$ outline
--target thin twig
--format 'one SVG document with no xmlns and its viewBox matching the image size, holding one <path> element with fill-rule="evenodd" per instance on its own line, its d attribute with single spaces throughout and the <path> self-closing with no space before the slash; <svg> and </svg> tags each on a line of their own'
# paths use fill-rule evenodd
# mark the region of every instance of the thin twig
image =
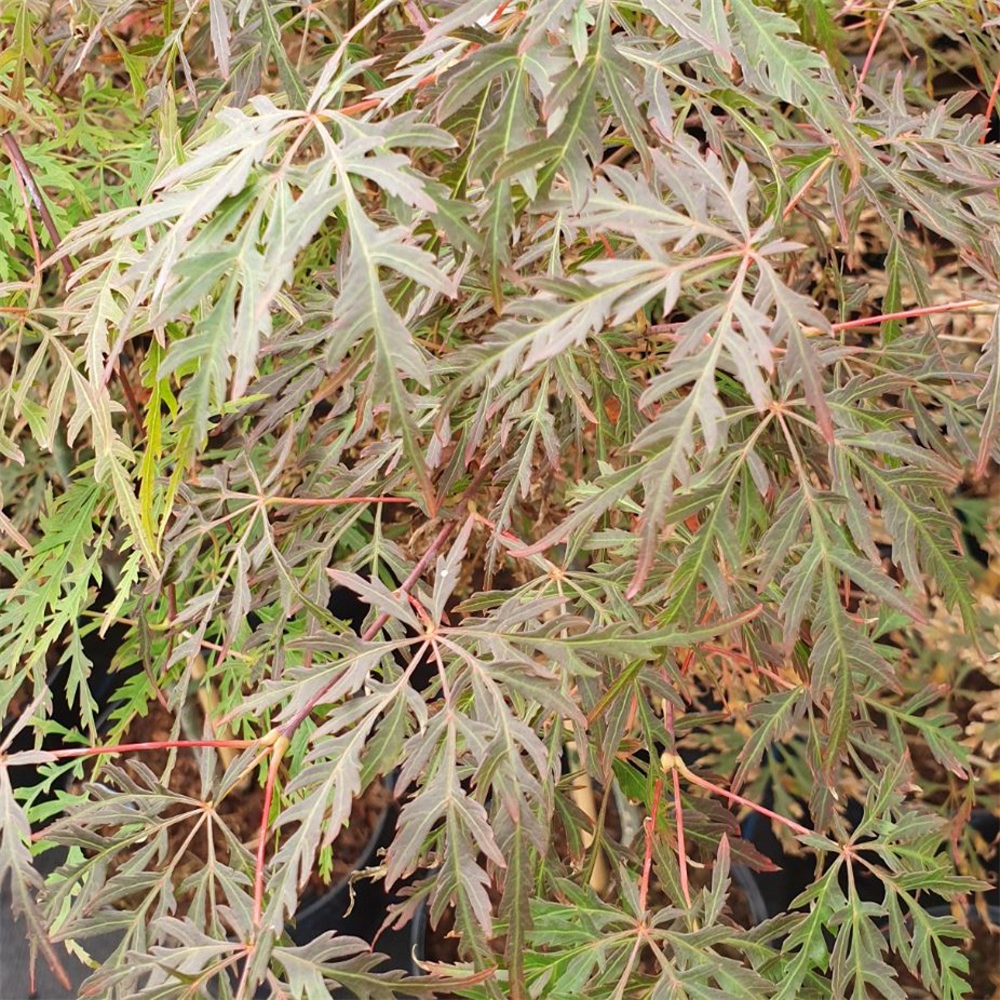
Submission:
<svg viewBox="0 0 1000 1000">
<path fill-rule="evenodd" d="M 985 143 L 991 124 L 991 119 L 995 109 L 997 100 L 1000 93 L 1000 70 L 998 70 L 988 102 L 985 113 L 985 122 L 980 142 Z"/>
<path fill-rule="evenodd" d="M 863 0 L 849 0 L 842 9 L 834 13 L 833 17 L 836 19 L 842 18 L 853 11 L 860 6 Z M 851 25 L 852 28 L 862 25 L 864 23 L 859 21 L 857 25 Z"/>
<path fill-rule="evenodd" d="M 876 31 L 869 46 L 856 86 L 850 106 L 850 114 L 854 114 L 860 100 L 861 90 L 883 33 L 896 0 L 890 0 L 884 10 Z"/>
<path fill-rule="evenodd" d="M 278 497 L 265 497 L 266 504 L 278 504 L 286 506 L 316 507 L 333 506 L 352 504 L 384 503 L 395 504 L 411 504 L 415 502 L 409 498 L 390 496 L 356 496 L 325 498 L 293 497 Z"/>
<path fill-rule="evenodd" d="M 595 791 L 590 775 L 584 767 L 579 748 L 575 740 L 570 737 L 565 744 L 566 757 L 574 776 L 570 789 L 570 798 L 594 826 L 594 835 L 587 830 L 582 831 L 582 844 L 585 851 L 589 851 L 593 846 L 594 852 L 591 856 L 589 883 L 592 889 L 599 894 L 606 892 L 610 879 L 610 870 L 600 843 L 596 838 L 599 827 Z M 564 729 L 571 737 L 573 726 L 571 719 L 564 719 Z M 560 597 L 564 597 L 561 577 L 556 579 Z M 563 598 L 562 608 L 565 615 L 567 609 L 567 604 Z M 565 637 L 568 631 L 564 628 L 560 634 Z"/>
<path fill-rule="evenodd" d="M 234 995 L 238 1000 L 242 1000 L 249 974 L 250 967 L 255 946 L 254 944 L 249 944 L 247 948 L 244 964 L 236 992 Z"/>
<path fill-rule="evenodd" d="M 645 842 L 645 850 L 642 877 L 640 885 L 639 904 L 640 914 L 644 914 L 647 908 L 648 892 L 651 871 L 653 842 L 662 788 L 662 780 L 658 778 L 655 782 L 651 814 L 644 822 Z"/>
<path fill-rule="evenodd" d="M 690 908 L 692 904 L 690 895 L 684 824 L 678 771 L 675 767 L 673 771 L 673 789 L 676 817 L 676 824 L 678 851 L 678 861 L 682 892 L 686 905 Z"/>
<path fill-rule="evenodd" d="M 5 129 L 0 139 L 16 171 L 22 179 L 30 194 L 53 244 L 53 248 L 58 248 L 60 237 L 48 208 L 40 190 L 35 182 L 29 166 L 12 132 Z M 73 268 L 67 257 L 62 257 L 61 262 L 67 278 L 72 274 Z"/>
<path fill-rule="evenodd" d="M 15 169 L 13 173 L 19 189 L 24 207 L 26 219 L 36 267 L 36 274 L 42 270 L 42 261 L 40 248 L 33 218 L 30 198 L 19 170 Z"/>
<path fill-rule="evenodd" d="M 496 9 L 490 20 L 490 23 L 495 23 L 502 18 L 511 0 L 503 0 Z"/>
<path fill-rule="evenodd" d="M 217 721 L 219 698 L 216 688 L 211 678 L 207 676 L 207 664 L 199 652 L 194 658 L 192 666 L 192 676 L 198 682 L 197 697 L 205 720 L 221 740 L 229 740 L 233 737 L 225 724 Z M 224 769 L 228 769 L 237 756 L 235 748 L 220 744 L 219 753 Z M 242 781 L 249 777 L 248 771 Z"/>
<path fill-rule="evenodd" d="M 289 745 L 288 739 L 280 736 L 270 751 L 272 755 L 267 777 L 261 815 L 260 828 L 255 866 L 253 914 L 253 926 L 258 927 L 261 920 L 263 905 L 263 892 L 265 852 L 267 844 L 267 835 L 274 789 L 278 770 L 285 751 Z"/>
<path fill-rule="evenodd" d="M 827 168 L 829 164 L 829 158 L 823 158 L 812 172 L 799 190 L 789 201 L 782 212 L 782 218 L 787 219 L 790 214 L 801 200 L 809 191 L 820 176 Z"/>
<path fill-rule="evenodd" d="M 122 387 L 128 409 L 136 426 L 137 432 L 141 438 L 145 432 L 143 415 L 134 390 L 128 377 L 119 360 L 113 367 L 113 372 L 117 377 Z"/>
<path fill-rule="evenodd" d="M 440 531 L 411 572 L 395 592 L 400 595 L 406 594 L 415 584 L 432 558 L 443 545 L 456 526 L 456 521 L 447 523 Z M 361 635 L 362 641 L 370 641 L 381 629 L 390 618 L 390 614 L 386 611 Z"/>
<path fill-rule="evenodd" d="M 917 308 L 835 323 L 831 328 L 834 332 L 844 330 L 879 325 L 884 322 L 899 319 L 906 319 L 929 315 L 955 311 L 988 305 L 985 301 L 977 299 L 967 299 L 954 302 Z"/>
<path fill-rule="evenodd" d="M 230 655 L 246 663 L 254 663 L 253 656 L 231 649 L 227 651 L 225 647 L 202 638 L 198 640 L 201 647 L 220 653 L 226 652 Z M 162 632 L 172 627 L 176 616 L 176 606 L 173 606 L 170 619 L 160 623 L 147 624 L 147 628 L 154 632 Z M 121 616 L 116 616 L 110 620 L 112 624 L 120 624 L 129 627 L 137 627 L 138 619 Z M 104 612 L 86 610 L 79 613 L 84 617 L 104 619 Z M 185 639 L 193 639 L 194 634 L 185 629 L 182 634 Z"/>
<path fill-rule="evenodd" d="M 403 6 L 414 23 L 425 36 L 430 31 L 430 25 L 426 18 L 420 10 L 414 0 L 404 0 Z"/>
<path fill-rule="evenodd" d="M 674 766 L 672 773 L 673 794 L 676 819 L 675 823 L 677 836 L 678 860 L 682 894 L 689 910 L 692 906 L 689 886 L 685 831 L 678 768 Z M 665 700 L 664 705 L 665 722 L 672 741 L 675 741 L 674 706 Z"/>
<path fill-rule="evenodd" d="M 335 109 L 335 113 L 342 115 L 355 115 L 371 109 L 383 103 L 384 98 L 376 97 L 371 97 L 343 107 Z M 435 72 L 427 75 L 416 82 L 414 89 L 421 89 L 437 82 L 439 74 Z M 476 52 L 481 46 L 477 43 L 473 43 L 455 60 L 455 66 Z"/>
<path fill-rule="evenodd" d="M 51 751 L 52 756 L 57 759 L 67 759 L 152 750 L 195 748 L 204 747 L 246 749 L 258 744 L 261 740 L 239 740 L 204 739 L 200 740 L 170 740 L 152 741 L 104 746 L 64 749 Z"/>
<path fill-rule="evenodd" d="M 669 753 L 664 753 L 661 757 L 661 764 L 664 770 L 675 770 L 680 772 L 687 780 L 732 802 L 736 802 L 786 826 L 798 835 L 808 835 L 812 833 L 808 828 L 759 804 L 720 787 L 693 773 L 679 757 Z"/>
</svg>

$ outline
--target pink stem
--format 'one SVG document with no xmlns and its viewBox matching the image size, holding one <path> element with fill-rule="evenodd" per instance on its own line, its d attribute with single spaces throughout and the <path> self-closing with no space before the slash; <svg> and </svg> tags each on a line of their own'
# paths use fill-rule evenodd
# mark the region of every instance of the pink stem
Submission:
<svg viewBox="0 0 1000 1000">
<path fill-rule="evenodd" d="M 860 73 L 850 107 L 850 113 L 853 115 L 860 100 L 861 90 L 891 12 L 897 0 L 889 0 L 880 20 L 876 31 L 873 37 Z"/>
<path fill-rule="evenodd" d="M 674 806 L 675 804 L 678 856 L 682 893 L 689 910 L 691 905 L 688 876 L 688 868 L 686 850 L 686 843 L 678 768 L 675 765 L 672 769 Z M 674 706 L 670 703 L 666 704 L 665 719 L 671 739 L 675 742 L 675 729 Z"/>
<path fill-rule="evenodd" d="M 13 133 L 8 130 L 0 131 L 0 141 L 8 155 L 14 169 L 20 176 L 28 190 L 53 244 L 54 252 L 58 249 L 60 239 L 58 231 L 40 190 L 34 179 L 28 164 Z M 62 257 L 61 263 L 67 278 L 71 276 L 74 268 L 67 257 Z"/>
<path fill-rule="evenodd" d="M 262 917 L 265 855 L 270 812 L 277 772 L 281 762 L 282 755 L 272 750 L 272 758 L 269 768 L 265 787 L 255 865 L 254 886 L 253 919 L 254 927 L 258 927 Z"/>
<path fill-rule="evenodd" d="M 645 914 L 647 903 L 649 882 L 651 871 L 653 838 L 655 830 L 662 787 L 662 779 L 657 779 L 654 786 L 654 793 L 651 814 L 645 821 L 645 850 L 642 879 L 640 886 L 639 908 L 641 913 Z"/>
<path fill-rule="evenodd" d="M 836 323 L 832 325 L 832 331 L 838 331 L 869 326 L 875 326 L 886 321 L 911 318 L 926 315 L 948 312 L 985 305 L 982 300 L 974 299 L 968 299 L 955 302 L 923 307 Z"/>
<path fill-rule="evenodd" d="M 349 497 L 319 498 L 297 497 L 274 497 L 268 498 L 268 503 L 290 506 L 334 506 L 348 504 L 377 503 L 396 503 L 409 504 L 414 502 L 408 498 L 389 496 L 351 496 Z"/>
<path fill-rule="evenodd" d="M 994 82 L 985 113 L 985 124 L 980 142 L 984 143 L 990 127 L 990 120 L 994 111 L 1000 89 L 1000 71 L 998 71 Z"/>
<path fill-rule="evenodd" d="M 178 740 L 154 741 L 93 747 L 68 749 L 52 751 L 52 756 L 58 759 L 115 754 L 127 752 L 181 748 L 207 747 L 245 749 L 256 744 L 257 740 Z"/>
<path fill-rule="evenodd" d="M 772 811 L 737 794 L 726 790 L 698 776 L 689 770 L 685 768 L 685 776 L 694 783 L 731 801 L 737 802 L 788 827 L 796 833 L 802 835 L 808 835 L 813 832 L 797 822 Z"/>
<path fill-rule="evenodd" d="M 687 907 L 691 907 L 691 901 L 688 878 L 685 836 L 678 770 L 673 768 L 673 788 L 675 807 L 677 818 L 676 822 L 678 849 L 678 858 L 682 891 Z"/>
</svg>

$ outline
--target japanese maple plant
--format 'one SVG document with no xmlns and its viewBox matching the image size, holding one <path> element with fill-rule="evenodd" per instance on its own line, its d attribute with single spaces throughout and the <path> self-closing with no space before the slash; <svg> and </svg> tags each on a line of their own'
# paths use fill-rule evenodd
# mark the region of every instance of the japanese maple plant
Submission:
<svg viewBox="0 0 1000 1000">
<path fill-rule="evenodd" d="M 487 998 L 902 998 L 901 968 L 941 999 L 968 996 L 965 916 L 989 887 L 966 828 L 973 809 L 996 808 L 999 645 L 994 494 L 1000 435 L 1000 10 L 996 3 L 829 0 L 257 0 L 7 0 L 0 9 L 0 713 L 10 720 L 0 748 L 0 874 L 35 951 L 58 975 L 68 953 L 94 966 L 81 993 L 112 998 L 469 996 Z M 419 915 L 454 940 L 454 961 L 417 956 L 416 971 L 392 967 L 373 942 L 330 932 L 296 945 L 288 929 L 362 792 L 389 779 L 398 808 L 393 838 L 364 873 L 395 894 L 384 923 L 401 929 Z M 739 918 L 732 872 L 775 868 L 748 833 L 750 819 L 813 872 L 807 887 L 763 924 Z M 252 832 L 230 828 L 223 803 L 249 788 L 257 797 Z M 193 875 L 172 828 L 183 820 L 208 838 Z M 170 784 L 180 753 L 197 759 L 201 788 Z M 153 707 L 169 718 L 170 737 L 134 738 Z M 356 595 L 360 619 L 342 615 L 331 593 Z M 105 960 L 89 955 L 92 938 L 113 935 Z M 55 694 L 72 707 L 70 720 L 51 717 Z"/>
</svg>

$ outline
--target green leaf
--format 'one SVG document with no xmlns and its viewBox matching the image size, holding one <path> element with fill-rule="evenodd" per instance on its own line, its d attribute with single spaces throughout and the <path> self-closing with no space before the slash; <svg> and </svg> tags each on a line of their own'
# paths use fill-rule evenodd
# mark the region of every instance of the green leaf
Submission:
<svg viewBox="0 0 1000 1000">
<path fill-rule="evenodd" d="M 802 686 L 769 695 L 752 705 L 750 719 L 754 726 L 753 733 L 740 750 L 737 759 L 742 763 L 733 778 L 734 787 L 739 787 L 744 784 L 751 770 L 759 764 L 762 756 L 771 746 L 784 740 L 793 730 L 795 723 L 802 718 L 808 705 L 808 691 Z"/>
<path fill-rule="evenodd" d="M 297 71 L 288 58 L 281 35 L 281 29 L 271 8 L 271 4 L 265 0 L 260 6 L 262 28 L 267 47 L 271 55 L 275 60 L 280 78 L 291 107 L 301 109 L 307 107 L 307 94 Z M 223 67 L 223 76 L 229 75 Z M 217 47 L 216 51 L 217 57 L 219 51 Z"/>
<path fill-rule="evenodd" d="M 749 79 L 757 86 L 794 105 L 805 104 L 818 119 L 826 123 L 832 121 L 842 103 L 839 92 L 834 88 L 827 60 L 813 49 L 796 40 L 799 33 L 797 25 L 784 15 L 752 0 L 733 0 L 731 11 L 740 30 L 734 51 Z"/>
</svg>

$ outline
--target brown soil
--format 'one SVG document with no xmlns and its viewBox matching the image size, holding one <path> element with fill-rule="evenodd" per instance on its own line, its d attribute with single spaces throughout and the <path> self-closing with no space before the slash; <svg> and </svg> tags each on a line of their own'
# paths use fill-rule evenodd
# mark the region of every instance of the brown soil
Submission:
<svg viewBox="0 0 1000 1000">
<path fill-rule="evenodd" d="M 457 936 L 452 936 L 454 925 L 455 915 L 453 910 L 448 909 L 437 926 L 432 928 L 428 920 L 425 935 L 425 957 L 428 962 L 454 964 L 460 960 L 459 949 L 459 940 Z"/>
<path fill-rule="evenodd" d="M 459 937 L 453 934 L 455 922 L 455 910 L 447 909 L 437 926 L 432 928 L 428 919 L 426 926 L 424 957 L 428 962 L 452 964 L 459 962 L 461 958 L 459 947 L 460 943 Z M 494 913 L 498 910 L 501 900 L 501 894 L 494 885 L 489 885 L 488 890 Z M 497 953 L 503 953 L 505 949 L 505 937 L 492 939 L 491 945 Z"/>
<path fill-rule="evenodd" d="M 21 716 L 30 704 L 32 700 L 32 694 L 30 685 L 24 684 L 17 690 L 8 706 L 5 717 L 4 722 L 13 722 Z"/>
<path fill-rule="evenodd" d="M 304 898 L 321 895 L 345 879 L 355 868 L 388 806 L 391 792 L 379 779 L 354 801 L 349 822 L 333 843 L 330 881 L 325 883 L 318 871 L 314 871 L 305 889 Z M 246 790 L 233 790 L 217 806 L 217 813 L 228 829 L 253 853 L 256 849 L 264 797 L 264 789 L 254 780 Z M 157 702 L 153 702 L 146 717 L 136 717 L 120 742 L 150 742 L 170 739 L 173 720 L 168 712 Z M 199 764 L 194 750 L 182 749 L 177 751 L 177 756 L 167 784 L 169 790 L 190 798 L 200 798 L 202 793 Z M 207 823 L 202 823 L 175 868 L 175 884 L 200 868 L 208 861 Z M 172 825 L 168 831 L 168 864 L 180 853 L 200 818 L 191 816 Z M 120 755 L 118 763 L 139 760 L 159 778 L 167 766 L 169 751 L 156 749 Z M 215 858 L 224 865 L 229 863 L 230 851 L 218 824 L 212 824 Z M 180 802 L 167 808 L 163 816 L 172 817 L 193 811 L 189 803 Z M 267 856 L 271 855 L 276 847 L 273 835 L 268 841 Z M 177 902 L 182 912 L 187 902 L 181 897 Z"/>
</svg>

